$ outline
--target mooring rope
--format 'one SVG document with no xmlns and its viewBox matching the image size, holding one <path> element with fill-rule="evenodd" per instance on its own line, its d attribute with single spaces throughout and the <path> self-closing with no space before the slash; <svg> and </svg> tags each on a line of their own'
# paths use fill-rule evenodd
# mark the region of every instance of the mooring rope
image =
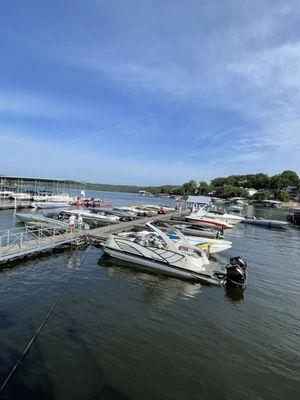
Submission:
<svg viewBox="0 0 300 400">
<path fill-rule="evenodd" d="M 76 273 L 79 269 L 86 257 L 91 248 L 92 244 L 91 242 L 79 264 L 77 264 L 72 275 L 55 301 L 51 307 L 32 338 L 27 345 L 17 361 L 13 367 L 10 372 L 1 385 L 0 390 L 0 397 L 4 398 L 2 394 L 5 389 L 7 385 L 10 381 L 20 365 L 33 344 L 38 337 L 42 330 L 53 313 L 56 307 L 64 295 L 66 291 L 69 287 L 74 278 Z"/>
</svg>

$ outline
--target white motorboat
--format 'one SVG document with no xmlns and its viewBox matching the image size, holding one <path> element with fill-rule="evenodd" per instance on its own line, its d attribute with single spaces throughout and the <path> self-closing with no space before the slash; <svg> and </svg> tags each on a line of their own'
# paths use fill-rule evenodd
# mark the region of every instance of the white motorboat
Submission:
<svg viewBox="0 0 300 400">
<path fill-rule="evenodd" d="M 33 222 L 41 224 L 52 225 L 58 226 L 64 228 L 68 228 L 68 224 L 65 222 L 51 218 L 50 218 L 38 213 L 16 213 L 15 215 L 17 219 L 26 224 L 27 223 L 33 223 Z"/>
<path fill-rule="evenodd" d="M 11 198 L 18 200 L 30 200 L 32 199 L 32 195 L 29 193 L 25 193 L 19 192 L 21 193 L 13 193 L 11 194 Z"/>
<path fill-rule="evenodd" d="M 12 191 L 0 191 L 0 199 L 7 199 L 11 198 L 11 197 L 13 193 Z"/>
<path fill-rule="evenodd" d="M 186 218 L 186 220 L 195 221 L 200 225 L 206 227 L 211 227 L 219 229 L 223 229 L 232 228 L 233 226 L 234 225 L 228 223 L 224 220 L 222 220 L 218 218 L 215 217 L 217 216 L 206 216 L 206 214 L 202 211 L 197 211 L 199 212 L 194 212 L 184 218 Z"/>
<path fill-rule="evenodd" d="M 31 206 L 34 208 L 44 209 L 61 208 L 70 207 L 70 204 L 65 202 L 50 202 L 44 201 L 46 202 L 37 202 L 31 203 Z"/>
<path fill-rule="evenodd" d="M 199 249 L 207 251 L 210 254 L 218 253 L 226 250 L 232 247 L 232 242 L 221 239 L 210 239 L 203 237 L 192 236 L 184 235 L 186 239 L 190 244 L 190 245 L 194 246 Z M 169 229 L 166 232 L 169 238 L 175 242 L 180 240 L 180 237 Z"/>
<path fill-rule="evenodd" d="M 215 211 L 209 210 L 211 211 L 203 211 L 203 216 L 211 218 L 218 219 L 222 221 L 225 221 L 227 224 L 234 225 L 244 220 L 244 218 L 245 217 L 232 214 L 226 213 L 219 211 Z"/>
<path fill-rule="evenodd" d="M 175 230 L 180 239 L 175 242 L 168 237 L 164 232 L 149 222 L 147 226 L 151 231 L 135 232 L 130 232 L 119 234 L 109 236 L 103 245 L 104 252 L 115 258 L 130 262 L 154 272 L 155 271 L 180 278 L 211 283 L 217 285 L 244 287 L 246 282 L 246 263 L 241 257 L 237 257 L 231 260 L 230 265 L 223 266 L 215 262 L 210 262 L 204 252 L 195 248 L 186 239 L 179 231 Z"/>
<path fill-rule="evenodd" d="M 76 209 L 77 210 L 71 209 L 73 210 L 62 210 L 63 213 L 67 215 L 74 215 L 76 216 L 81 215 L 83 219 L 91 221 L 91 220 L 96 221 L 104 222 L 117 223 L 121 220 L 118 216 L 110 215 L 105 215 L 94 213 L 88 210 Z"/>
</svg>

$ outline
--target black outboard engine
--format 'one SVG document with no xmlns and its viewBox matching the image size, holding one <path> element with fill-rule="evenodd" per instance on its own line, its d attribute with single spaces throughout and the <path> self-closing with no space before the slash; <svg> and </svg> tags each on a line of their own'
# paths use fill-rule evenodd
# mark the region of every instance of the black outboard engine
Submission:
<svg viewBox="0 0 300 400">
<path fill-rule="evenodd" d="M 226 268 L 227 272 L 226 283 L 226 287 L 234 287 L 243 288 L 243 290 L 246 286 L 247 272 L 246 274 L 247 263 L 242 257 L 238 256 L 230 259 L 230 263 Z"/>
</svg>

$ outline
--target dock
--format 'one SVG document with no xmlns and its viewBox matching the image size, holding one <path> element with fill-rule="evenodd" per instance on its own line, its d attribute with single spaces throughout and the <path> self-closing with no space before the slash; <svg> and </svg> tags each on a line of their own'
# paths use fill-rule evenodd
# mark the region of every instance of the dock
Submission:
<svg viewBox="0 0 300 400">
<path fill-rule="evenodd" d="M 57 226 L 43 226 L 20 228 L 12 229 L 0 232 L 0 264 L 9 262 L 43 252 L 47 252 L 67 244 L 78 244 L 90 240 L 95 243 L 100 243 L 110 235 L 121 232 L 131 230 L 136 227 L 144 226 L 147 222 L 154 221 L 165 221 L 175 216 L 183 216 L 187 212 L 177 213 L 172 213 L 162 214 L 150 217 L 144 217 L 128 222 L 121 222 L 114 224 L 104 226 L 89 230 L 81 230 L 77 229 L 72 232 L 68 229 L 63 229 Z"/>
<path fill-rule="evenodd" d="M 37 228 L 26 227 L 25 229 L 19 228 L 3 231 L 0 232 L 0 263 L 5 263 L 14 261 L 18 259 L 24 258 L 37 253 L 47 252 L 67 244 L 77 243 L 86 236 L 85 231 L 70 232 L 69 230 L 63 230 L 55 226 L 42 226 Z"/>
</svg>

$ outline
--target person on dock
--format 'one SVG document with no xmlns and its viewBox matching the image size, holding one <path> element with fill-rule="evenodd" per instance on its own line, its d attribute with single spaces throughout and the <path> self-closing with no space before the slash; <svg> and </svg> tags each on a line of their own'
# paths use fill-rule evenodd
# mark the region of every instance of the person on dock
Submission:
<svg viewBox="0 0 300 400">
<path fill-rule="evenodd" d="M 75 228 L 75 219 L 76 219 L 75 215 L 72 214 L 69 218 L 69 227 L 71 232 L 73 232 Z"/>
<path fill-rule="evenodd" d="M 79 229 L 83 229 L 83 219 L 81 214 L 78 214 L 77 221 L 77 225 Z"/>
</svg>

